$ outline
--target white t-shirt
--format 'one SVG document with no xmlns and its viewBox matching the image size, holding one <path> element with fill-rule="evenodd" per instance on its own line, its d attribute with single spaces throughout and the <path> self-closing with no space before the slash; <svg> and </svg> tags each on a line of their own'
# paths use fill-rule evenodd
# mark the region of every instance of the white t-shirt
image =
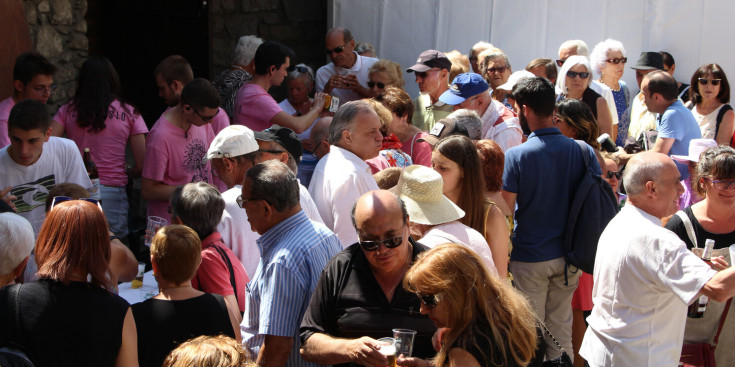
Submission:
<svg viewBox="0 0 735 367">
<path fill-rule="evenodd" d="M 589 88 L 601 95 L 605 100 L 608 106 L 612 119 L 612 125 L 618 125 L 619 121 L 617 109 L 612 91 L 608 86 L 594 80 L 590 83 Z"/>
<path fill-rule="evenodd" d="M 42 152 L 38 160 L 30 166 L 23 166 L 14 162 L 7 151 L 9 146 L 0 149 L 0 188 L 12 186 L 11 194 L 17 197 L 14 203 L 18 214 L 25 217 L 32 225 L 37 236 L 45 217 L 45 201 L 50 190 L 56 185 L 62 183 L 76 183 L 89 190 L 92 186 L 87 173 L 81 155 L 76 145 L 73 141 L 64 138 L 50 137 L 48 142 L 44 143 Z"/>
<path fill-rule="evenodd" d="M 490 248 L 483 235 L 469 226 L 457 221 L 441 224 L 434 227 L 427 231 L 424 235 L 418 242 L 430 248 L 446 243 L 455 243 L 463 245 L 471 249 L 483 260 L 491 274 L 498 276 L 497 269 L 493 260 Z"/>
<path fill-rule="evenodd" d="M 369 68 L 378 60 L 377 58 L 365 57 L 355 53 L 357 57 L 355 62 L 350 69 L 345 69 L 340 67 L 336 67 L 333 62 L 323 66 L 317 70 L 316 77 L 316 92 L 323 92 L 327 82 L 333 75 L 338 74 L 342 75 L 355 74 L 360 85 L 366 88 L 367 86 Z M 340 106 L 347 102 L 361 99 L 359 94 L 350 89 L 338 89 L 334 88 L 330 94 L 339 98 Z"/>
<path fill-rule="evenodd" d="M 348 247 L 359 240 L 351 219 L 351 209 L 359 197 L 366 192 L 379 189 L 371 173 L 370 168 L 363 160 L 350 151 L 332 145 L 330 152 L 319 161 L 315 169 L 309 187 L 309 191 L 324 222 L 338 237 L 343 247 Z"/>
<path fill-rule="evenodd" d="M 501 112 L 507 109 L 501 102 L 493 99 L 481 118 L 482 120 L 482 139 L 492 139 L 499 145 L 504 152 L 513 147 L 521 144 L 523 135 L 522 130 L 516 117 L 507 118 L 496 125 L 495 124 L 501 116 Z"/>
<path fill-rule="evenodd" d="M 688 304 L 693 302 L 701 288 L 716 272 L 690 251 L 674 233 L 662 227 L 659 219 L 628 203 L 608 225 L 599 240 L 594 270 L 593 309 L 587 320 L 589 325 L 580 350 L 580 355 L 584 357 L 592 367 L 606 366 L 677 366 L 681 352 Z"/>
</svg>

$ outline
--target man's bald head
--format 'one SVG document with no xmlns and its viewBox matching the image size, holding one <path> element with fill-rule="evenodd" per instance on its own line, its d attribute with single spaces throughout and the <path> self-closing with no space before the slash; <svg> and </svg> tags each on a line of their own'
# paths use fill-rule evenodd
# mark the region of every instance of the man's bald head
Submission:
<svg viewBox="0 0 735 367">
<path fill-rule="evenodd" d="M 676 80 L 671 75 L 664 71 L 657 70 L 644 75 L 644 80 L 648 80 L 648 93 L 651 95 L 658 93 L 667 101 L 675 101 L 678 97 L 678 86 Z"/>
<path fill-rule="evenodd" d="M 684 190 L 680 182 L 681 178 L 678 170 L 672 159 L 666 155 L 651 151 L 646 151 L 634 155 L 627 164 L 623 177 L 624 185 L 630 201 L 633 205 L 658 218 L 674 214 L 677 209 L 678 199 Z"/>
<path fill-rule="evenodd" d="M 358 199 L 352 209 L 351 214 L 353 225 L 358 231 L 363 227 L 365 223 L 377 218 L 388 218 L 392 217 L 401 218 L 405 221 L 408 216 L 407 211 L 403 202 L 398 196 L 391 192 L 386 190 L 375 190 L 364 194 Z"/>
</svg>

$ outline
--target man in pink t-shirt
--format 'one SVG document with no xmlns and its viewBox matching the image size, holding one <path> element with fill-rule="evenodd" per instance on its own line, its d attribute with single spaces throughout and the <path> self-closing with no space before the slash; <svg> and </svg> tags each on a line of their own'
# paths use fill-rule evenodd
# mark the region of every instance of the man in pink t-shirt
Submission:
<svg viewBox="0 0 735 367">
<path fill-rule="evenodd" d="M 144 199 L 148 200 L 148 214 L 163 217 L 170 221 L 171 216 L 168 209 L 170 197 L 176 187 L 192 182 L 205 182 L 212 183 L 212 176 L 209 162 L 203 159 L 211 142 L 216 135 L 208 124 L 220 113 L 225 114 L 219 108 L 220 99 L 217 91 L 207 79 L 197 78 L 186 85 L 182 90 L 179 104 L 165 111 L 152 128 L 146 140 L 146 155 L 143 168 L 141 193 Z"/>
<path fill-rule="evenodd" d="M 53 75 L 58 69 L 40 54 L 34 51 L 30 51 L 22 54 L 17 57 L 14 65 L 13 74 L 13 84 L 14 88 L 13 95 L 0 102 L 0 149 L 10 144 L 8 133 L 8 118 L 11 110 L 18 101 L 26 99 L 32 99 L 45 104 L 55 89 L 53 82 Z"/>
<path fill-rule="evenodd" d="M 234 122 L 246 126 L 255 131 L 262 131 L 274 124 L 289 128 L 297 133 L 301 133 L 311 126 L 314 121 L 320 114 L 324 106 L 326 94 L 316 93 L 311 110 L 303 116 L 293 116 L 283 111 L 278 104 L 267 92 L 271 87 L 280 86 L 287 74 L 287 70 L 290 65 L 290 58 L 294 56 L 294 52 L 286 46 L 274 41 L 267 41 L 260 45 L 257 50 L 254 58 L 255 72 L 253 78 L 239 89 L 236 96 L 235 113 Z"/>
</svg>

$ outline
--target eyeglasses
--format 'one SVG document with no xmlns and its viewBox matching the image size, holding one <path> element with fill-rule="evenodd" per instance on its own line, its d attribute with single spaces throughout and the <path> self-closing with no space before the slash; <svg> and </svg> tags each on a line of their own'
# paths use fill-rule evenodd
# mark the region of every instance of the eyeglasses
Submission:
<svg viewBox="0 0 735 367">
<path fill-rule="evenodd" d="M 560 59 L 556 60 L 556 63 L 558 67 L 562 67 L 564 63 L 567 60 L 563 60 Z"/>
<path fill-rule="evenodd" d="M 401 245 L 403 241 L 403 236 L 397 236 L 389 239 L 374 241 L 358 241 L 363 250 L 368 251 L 376 251 L 382 243 L 386 248 L 391 249 L 395 248 Z"/>
<path fill-rule="evenodd" d="M 707 85 L 710 81 L 714 87 L 720 84 L 721 80 L 722 79 L 713 79 L 709 80 L 705 78 L 698 78 L 698 83 L 701 85 Z"/>
<path fill-rule="evenodd" d="M 236 202 L 239 207 L 243 209 L 245 204 L 250 201 L 262 200 L 266 200 L 264 199 L 256 198 L 244 199 L 241 194 L 236 198 Z"/>
<path fill-rule="evenodd" d="M 495 73 L 504 73 L 508 67 L 509 66 L 500 66 L 502 67 L 498 67 L 488 68 L 487 71 L 488 74 Z"/>
<path fill-rule="evenodd" d="M 607 59 L 606 62 L 617 65 L 618 64 L 622 62 L 623 64 L 627 63 L 627 57 L 622 57 L 624 58 L 617 58 Z"/>
<path fill-rule="evenodd" d="M 438 302 L 436 296 L 437 295 L 430 294 L 432 295 L 427 295 L 417 294 L 417 296 L 421 302 L 425 305 L 430 308 L 434 308 L 436 307 Z"/>
<path fill-rule="evenodd" d="M 587 79 L 589 77 L 590 73 L 588 72 L 577 72 L 569 70 L 567 73 L 567 76 L 571 78 L 578 76 L 583 79 Z"/>
<path fill-rule="evenodd" d="M 378 82 L 377 83 L 373 81 L 368 81 L 367 84 L 369 88 L 372 88 L 377 85 L 377 86 L 379 89 L 383 89 L 387 86 L 384 83 Z"/>
<path fill-rule="evenodd" d="M 54 206 L 63 202 L 76 200 L 80 200 L 89 202 L 97 206 L 102 210 L 102 209 L 101 205 L 99 201 L 91 198 L 81 198 L 77 199 L 65 196 L 55 196 L 52 200 L 49 210 L 53 209 Z"/>
<path fill-rule="evenodd" d="M 209 116 L 205 116 L 199 113 L 199 111 L 192 105 L 190 105 L 190 106 L 197 116 L 204 122 L 208 122 L 215 118 L 219 112 L 219 107 L 217 110 L 214 115 Z"/>
<path fill-rule="evenodd" d="M 718 191 L 724 191 L 729 189 L 733 187 L 735 187 L 735 180 L 714 180 L 710 178 L 705 178 L 706 180 L 712 183 L 713 187 Z"/>
<path fill-rule="evenodd" d="M 40 94 L 44 94 L 48 93 L 49 95 L 54 93 L 57 89 L 59 87 L 55 84 L 53 84 L 49 86 L 40 85 L 31 87 L 31 89 Z"/>
<path fill-rule="evenodd" d="M 618 172 L 611 171 L 607 171 L 607 175 L 606 175 L 608 179 L 612 179 L 614 177 L 619 180 L 621 177 L 622 176 L 622 172 L 616 171 Z"/>
<path fill-rule="evenodd" d="M 327 55 L 331 55 L 330 56 L 334 53 L 342 53 L 347 45 L 347 43 L 346 43 L 342 46 L 340 46 L 333 49 L 332 50 L 328 49 L 326 51 Z"/>
<path fill-rule="evenodd" d="M 426 78 L 429 72 L 439 71 L 441 69 L 431 69 L 425 72 L 421 72 L 415 71 L 415 76 L 418 77 L 422 78 L 422 79 Z"/>
<path fill-rule="evenodd" d="M 263 152 L 273 154 L 280 154 L 285 152 L 283 150 L 267 149 L 259 149 L 256 151 L 261 152 Z"/>
</svg>

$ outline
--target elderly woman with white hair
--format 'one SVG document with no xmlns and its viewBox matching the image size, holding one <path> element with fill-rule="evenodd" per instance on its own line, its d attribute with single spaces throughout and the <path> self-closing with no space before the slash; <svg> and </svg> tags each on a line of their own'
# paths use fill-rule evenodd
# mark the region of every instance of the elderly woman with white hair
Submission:
<svg viewBox="0 0 735 367">
<path fill-rule="evenodd" d="M 592 68 L 596 74 L 600 76 L 598 82 L 605 85 L 611 89 L 615 104 L 614 108 L 618 118 L 617 131 L 617 137 L 614 137 L 617 146 L 623 146 L 628 133 L 628 128 L 630 121 L 630 94 L 627 85 L 622 79 L 624 71 L 625 65 L 627 63 L 626 50 L 621 42 L 613 39 L 606 39 L 595 46 L 590 56 L 590 61 Z"/>
<path fill-rule="evenodd" d="M 25 266 L 28 261 L 35 242 L 33 229 L 31 225 L 25 218 L 13 213 L 8 212 L 0 214 L 0 288 L 13 283 L 15 279 L 21 275 Z"/>
<path fill-rule="evenodd" d="M 219 92 L 221 100 L 221 106 L 225 111 L 230 119 L 233 120 L 236 94 L 240 87 L 251 79 L 255 69 L 253 61 L 258 46 L 263 43 L 262 39 L 252 35 L 245 35 L 239 39 L 234 51 L 234 56 L 233 65 L 229 68 L 223 71 L 214 79 L 212 83 Z"/>
<path fill-rule="evenodd" d="M 616 136 L 612 122 L 612 117 L 606 99 L 589 87 L 592 80 L 591 66 L 589 60 L 583 56 L 574 55 L 566 59 L 560 71 L 556 84 L 556 91 L 559 99 L 566 99 L 568 98 L 580 100 L 588 106 L 597 120 L 599 133 L 607 133 L 611 136 Z"/>
<path fill-rule="evenodd" d="M 286 77 L 287 98 L 279 103 L 279 107 L 285 112 L 293 116 L 302 116 L 308 114 L 313 105 L 313 100 L 310 96 L 314 89 L 314 73 L 311 67 L 301 63 L 294 66 L 288 73 Z M 317 119 L 305 130 L 296 136 L 301 140 L 309 139 L 311 130 Z M 310 152 L 311 145 L 303 147 Z"/>
</svg>

